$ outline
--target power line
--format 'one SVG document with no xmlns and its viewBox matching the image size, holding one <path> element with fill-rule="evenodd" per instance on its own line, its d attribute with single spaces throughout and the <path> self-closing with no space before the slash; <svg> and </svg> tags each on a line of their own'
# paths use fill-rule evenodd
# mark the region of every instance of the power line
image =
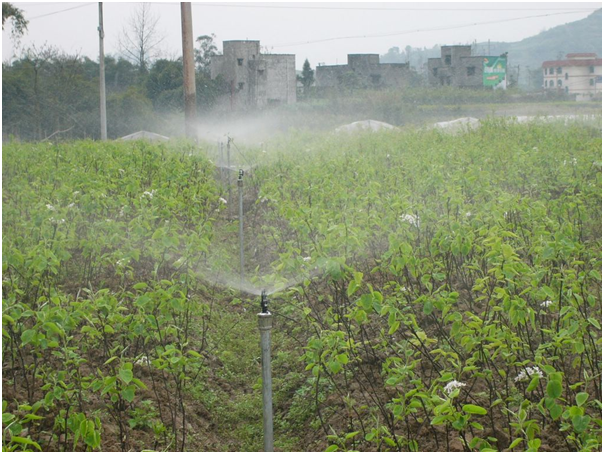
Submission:
<svg viewBox="0 0 602 452">
<path fill-rule="evenodd" d="M 223 3 L 201 3 L 193 2 L 194 6 L 211 7 L 240 8 L 284 9 L 318 10 L 375 11 L 464 11 L 468 12 L 477 11 L 547 11 L 563 11 L 580 9 L 582 12 L 589 11 L 594 11 L 600 9 L 595 7 L 565 8 L 476 8 L 472 7 L 468 8 L 455 8 L 401 7 L 384 7 L 380 8 L 372 7 L 316 6 L 305 6 L 283 5 L 271 4 L 267 5 Z M 155 3 L 170 4 L 165 2 L 157 2 Z"/>
<path fill-rule="evenodd" d="M 352 36 L 327 38 L 316 40 L 284 44 L 268 46 L 273 48 L 295 46 L 339 40 L 351 39 L 370 38 L 386 37 L 423 32 L 440 31 L 464 28 L 475 26 L 501 23 L 527 19 L 534 18 L 538 18 L 559 15 L 582 13 L 584 11 L 571 11 L 569 12 L 553 13 L 549 14 L 525 16 L 516 18 L 506 19 L 501 19 L 490 21 L 473 23 L 451 26 L 447 26 L 424 29 L 405 30 L 405 31 L 381 33 L 368 35 L 356 35 Z"/>
<path fill-rule="evenodd" d="M 53 15 L 80 8 L 93 5 L 96 5 L 96 3 L 86 3 L 77 6 L 68 8 L 61 10 L 52 12 L 29 18 L 28 19 L 29 21 Z"/>
</svg>

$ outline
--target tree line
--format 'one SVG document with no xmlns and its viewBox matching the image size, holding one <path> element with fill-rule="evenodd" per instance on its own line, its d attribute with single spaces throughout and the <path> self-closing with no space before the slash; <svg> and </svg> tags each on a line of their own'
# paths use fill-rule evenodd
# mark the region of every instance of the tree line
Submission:
<svg viewBox="0 0 602 452">
<path fill-rule="evenodd" d="M 2 117 L 4 138 L 10 136 L 25 140 L 42 140 L 59 131 L 67 138 L 99 138 L 99 64 L 85 56 L 71 55 L 53 47 L 44 46 L 40 48 L 33 47 L 24 52 L 21 57 L 9 63 L 3 63 L 3 79 L 2 88 L 3 102 Z M 180 116 L 184 106 L 183 91 L 183 68 L 182 59 L 156 59 L 149 65 L 143 59 L 141 64 L 136 64 L 122 57 L 106 56 L 105 64 L 108 134 L 110 138 L 116 138 L 139 130 L 146 129 L 166 134 L 178 133 L 182 125 L 173 118 Z M 200 114 L 208 110 L 220 95 L 228 90 L 227 84 L 221 79 L 211 80 L 208 64 L 209 57 L 198 48 L 196 78 L 197 104 Z M 199 46 L 204 45 L 206 51 L 215 51 L 211 37 L 204 36 L 198 39 Z"/>
</svg>

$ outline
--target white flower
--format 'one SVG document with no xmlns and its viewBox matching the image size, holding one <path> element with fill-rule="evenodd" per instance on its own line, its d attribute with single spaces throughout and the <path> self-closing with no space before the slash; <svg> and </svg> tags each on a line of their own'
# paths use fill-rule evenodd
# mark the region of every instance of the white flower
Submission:
<svg viewBox="0 0 602 452">
<path fill-rule="evenodd" d="M 63 224 L 65 223 L 65 219 L 56 219 L 53 217 L 52 217 L 48 220 L 53 224 L 57 225 L 59 224 Z"/>
<path fill-rule="evenodd" d="M 540 378 L 543 378 L 543 374 L 540 369 L 536 366 L 532 366 L 534 367 L 527 367 L 518 374 L 514 381 L 517 382 L 528 380 L 530 376 L 536 375 Z"/>
<path fill-rule="evenodd" d="M 72 203 L 67 206 L 69 208 L 73 208 L 75 205 L 75 203 Z"/>
<path fill-rule="evenodd" d="M 453 380 L 446 385 L 443 390 L 449 395 L 455 390 L 466 386 L 466 384 L 458 381 L 457 380 Z"/>
<path fill-rule="evenodd" d="M 308 257 L 303 257 L 303 261 L 307 262 L 311 260 L 311 257 L 307 256 Z"/>
<path fill-rule="evenodd" d="M 411 214 L 405 214 L 399 217 L 403 220 L 402 221 L 410 223 L 413 226 L 418 227 L 420 226 L 420 222 L 419 217 Z"/>
<path fill-rule="evenodd" d="M 473 214 L 469 211 L 465 213 L 466 217 L 471 217 L 472 215 Z"/>
<path fill-rule="evenodd" d="M 152 190 L 149 192 L 150 191 L 146 191 L 142 194 L 141 198 L 144 197 L 148 197 L 146 198 L 152 199 L 154 195 L 155 191 L 156 190 Z"/>
<path fill-rule="evenodd" d="M 227 200 L 221 197 L 220 196 L 219 200 L 221 203 L 226 204 L 227 204 Z"/>
<path fill-rule="evenodd" d="M 142 356 L 142 357 L 138 359 L 135 363 L 137 365 L 143 366 L 144 365 L 149 365 L 150 363 L 150 361 L 148 357 L 146 356 Z"/>
<path fill-rule="evenodd" d="M 54 206 L 50 204 L 47 204 L 46 206 L 48 210 L 53 211 L 55 211 L 56 210 Z"/>
<path fill-rule="evenodd" d="M 540 303 L 540 306 L 546 308 L 553 304 L 553 301 L 551 300 L 547 300 Z"/>
<path fill-rule="evenodd" d="M 116 264 L 119 267 L 124 266 L 126 263 L 126 259 L 121 259 L 117 261 Z"/>
<path fill-rule="evenodd" d="M 123 217 L 124 216 L 124 212 L 125 206 L 122 206 L 119 212 L 119 217 Z"/>
</svg>

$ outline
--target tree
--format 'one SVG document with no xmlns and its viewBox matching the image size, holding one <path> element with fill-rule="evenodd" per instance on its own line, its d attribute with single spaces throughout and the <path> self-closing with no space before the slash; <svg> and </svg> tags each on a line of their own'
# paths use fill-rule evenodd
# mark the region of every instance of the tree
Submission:
<svg viewBox="0 0 602 452">
<path fill-rule="evenodd" d="M 307 93 L 309 89 L 314 82 L 314 69 L 313 71 L 307 58 L 303 65 L 302 71 L 301 75 L 297 76 L 297 80 L 302 83 L 304 93 Z"/>
<path fill-rule="evenodd" d="M 382 55 L 380 59 L 381 63 L 402 63 L 403 61 L 402 55 L 401 55 L 399 47 L 391 47 L 386 54 Z"/>
<path fill-rule="evenodd" d="M 151 61 L 159 56 L 160 51 L 159 47 L 164 38 L 160 33 L 157 27 L 159 19 L 150 12 L 151 3 L 140 3 L 130 18 L 128 27 L 124 27 L 119 40 L 119 46 L 123 56 L 129 60 L 138 67 L 140 74 L 147 74 Z"/>
<path fill-rule="evenodd" d="M 77 55 L 68 55 L 53 47 L 45 46 L 38 48 L 34 46 L 26 51 L 21 58 L 14 61 L 9 65 L 3 65 L 3 107 L 2 112 L 3 126 L 10 133 L 24 139 L 43 139 L 59 131 L 70 131 L 69 135 L 60 136 L 95 136 L 98 104 L 98 95 L 97 84 L 87 77 L 85 61 Z"/>
<path fill-rule="evenodd" d="M 205 35 L 200 36 L 195 40 L 199 48 L 195 50 L 195 60 L 197 71 L 206 75 L 210 75 L 210 68 L 211 58 L 216 55 L 218 55 L 217 47 L 214 42 L 215 34 Z"/>
<path fill-rule="evenodd" d="M 160 59 L 155 62 L 150 70 L 146 83 L 147 96 L 152 102 L 155 110 L 162 111 L 182 111 L 184 106 L 183 87 L 183 64 L 181 59 L 175 60 Z"/>
<path fill-rule="evenodd" d="M 7 2 L 2 2 L 2 27 L 3 31 L 6 20 L 10 20 L 13 27 L 12 32 L 13 38 L 18 38 L 24 35 L 24 34 L 27 29 L 28 21 L 24 18 L 22 10 Z"/>
</svg>

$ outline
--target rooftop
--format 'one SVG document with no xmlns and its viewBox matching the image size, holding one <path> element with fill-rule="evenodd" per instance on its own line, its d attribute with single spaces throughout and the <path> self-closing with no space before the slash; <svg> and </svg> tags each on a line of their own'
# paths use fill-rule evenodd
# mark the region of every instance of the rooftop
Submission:
<svg viewBox="0 0 602 452">
<path fill-rule="evenodd" d="M 602 58 L 589 58 L 587 59 L 574 59 L 562 60 L 546 61 L 542 63 L 542 68 L 555 67 L 568 67 L 591 66 L 602 66 Z"/>
<path fill-rule="evenodd" d="M 570 53 L 566 55 L 567 60 L 568 59 L 579 58 L 597 58 L 597 54 L 595 53 Z"/>
</svg>

